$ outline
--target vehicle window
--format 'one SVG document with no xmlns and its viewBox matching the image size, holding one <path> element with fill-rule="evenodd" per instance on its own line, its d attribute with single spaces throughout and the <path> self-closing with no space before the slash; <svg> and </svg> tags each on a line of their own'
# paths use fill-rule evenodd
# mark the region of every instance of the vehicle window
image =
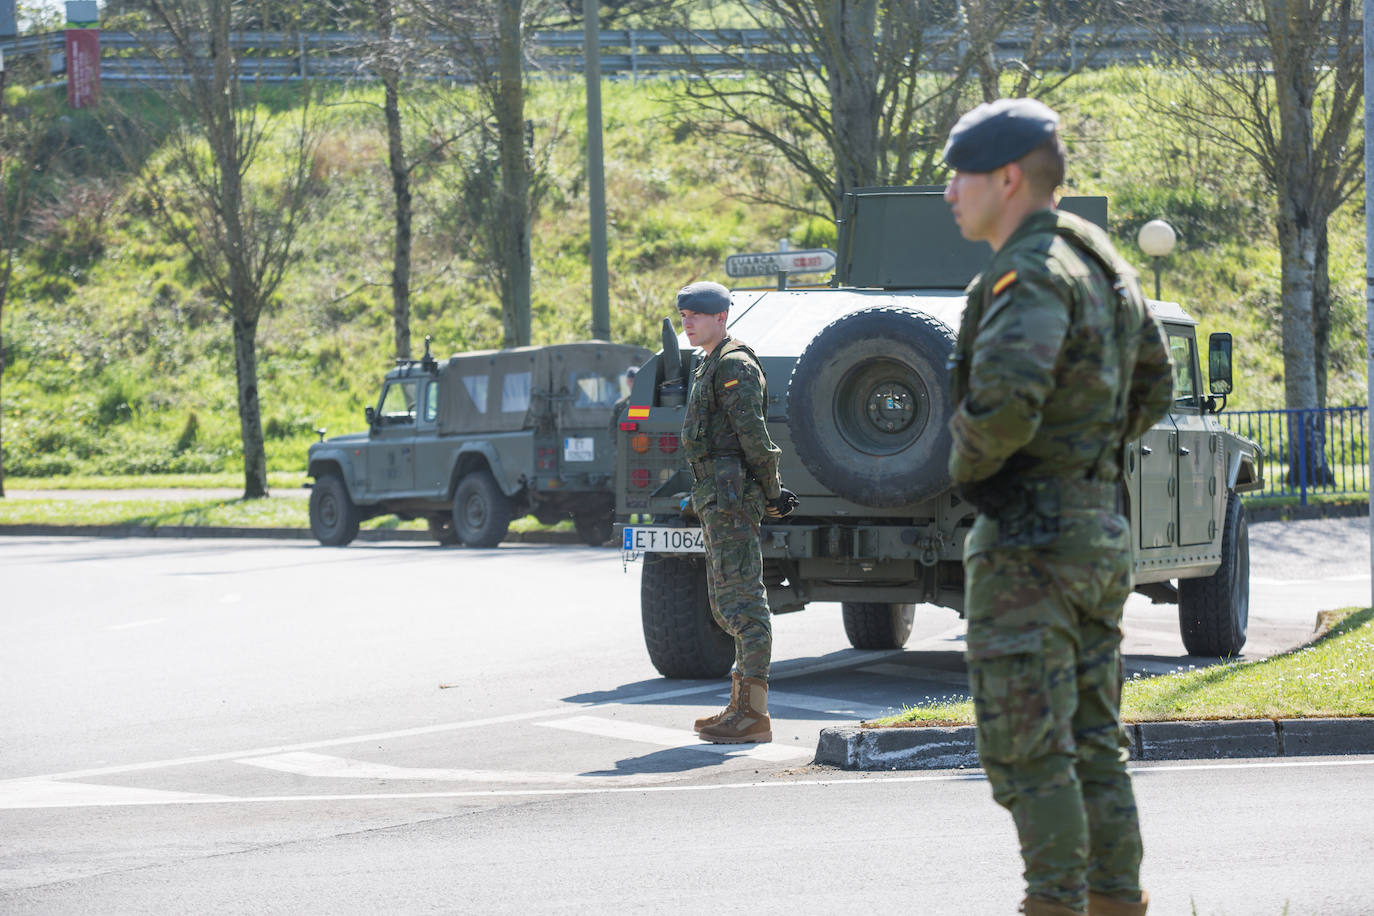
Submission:
<svg viewBox="0 0 1374 916">
<path fill-rule="evenodd" d="M 523 412 L 528 409 L 530 401 L 532 372 L 510 372 L 505 375 L 502 384 L 502 412 Z"/>
<path fill-rule="evenodd" d="M 425 394 L 423 414 L 423 420 L 426 422 L 432 422 L 436 419 L 438 411 L 439 387 L 437 380 L 432 380 L 428 384 L 425 390 Z"/>
<path fill-rule="evenodd" d="M 380 413 L 383 423 L 394 425 L 414 422 L 416 413 L 417 381 L 403 381 L 389 384 L 384 393 Z"/>
<path fill-rule="evenodd" d="M 1197 394 L 1195 347 L 1194 339 L 1189 337 L 1169 335 L 1170 354 L 1173 365 L 1174 385 L 1174 398 L 1176 404 L 1190 406 L 1196 404 Z"/>
<path fill-rule="evenodd" d="M 462 376 L 461 379 L 465 389 L 479 414 L 486 414 L 488 399 L 488 377 L 485 373 L 480 375 Z"/>
<path fill-rule="evenodd" d="M 598 407 L 613 407 L 621 395 L 619 378 L 592 372 L 571 371 L 569 389 L 573 397 L 573 406 L 577 408 Z"/>
</svg>

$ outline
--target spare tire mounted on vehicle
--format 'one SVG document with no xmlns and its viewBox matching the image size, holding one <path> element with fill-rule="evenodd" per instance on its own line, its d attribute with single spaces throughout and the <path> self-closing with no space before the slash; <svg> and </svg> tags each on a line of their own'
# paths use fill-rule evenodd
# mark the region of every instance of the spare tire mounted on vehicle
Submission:
<svg viewBox="0 0 1374 916">
<path fill-rule="evenodd" d="M 942 322 L 920 312 L 883 306 L 854 312 L 827 325 L 807 346 L 795 364 L 789 384 L 789 424 L 796 454 L 818 482 L 843 498 L 868 507 L 893 507 L 934 497 L 949 487 L 947 460 L 951 442 L 948 424 L 952 410 L 945 363 L 954 345 L 954 332 Z"/>
</svg>

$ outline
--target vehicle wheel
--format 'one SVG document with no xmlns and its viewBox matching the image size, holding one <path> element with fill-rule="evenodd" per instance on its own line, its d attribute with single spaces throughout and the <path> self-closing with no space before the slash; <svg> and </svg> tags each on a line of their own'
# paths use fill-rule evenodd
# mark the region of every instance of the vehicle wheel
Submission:
<svg viewBox="0 0 1374 916">
<path fill-rule="evenodd" d="M 1247 639 L 1250 570 L 1246 511 L 1239 494 L 1231 493 L 1228 498 L 1222 538 L 1222 564 L 1211 577 L 1179 580 L 1179 617 L 1181 634 L 1187 652 L 1192 655 L 1226 657 L 1238 655 Z"/>
<path fill-rule="evenodd" d="M 331 472 L 324 475 L 316 480 L 312 489 L 309 502 L 309 512 L 311 531 L 323 546 L 344 546 L 354 540 L 358 533 L 362 514 L 350 498 L 345 484 L 339 475 Z"/>
<path fill-rule="evenodd" d="M 857 649 L 898 649 L 904 646 L 911 633 L 914 621 L 915 605 L 877 602 L 842 602 L 842 608 L 845 630 L 851 646 Z"/>
<path fill-rule="evenodd" d="M 789 422 L 795 452 L 817 481 L 835 494 L 866 507 L 891 507 L 932 498 L 950 487 L 947 464 L 951 441 L 948 424 L 952 411 L 945 365 L 956 338 L 949 327 L 932 317 L 905 309 L 885 307 L 857 311 L 832 322 L 807 345 L 795 364 L 788 388 Z"/>
<path fill-rule="evenodd" d="M 512 517 L 511 501 L 500 489 L 490 471 L 482 470 L 468 474 L 459 484 L 454 496 L 453 523 L 459 539 L 465 546 L 485 548 L 495 547 L 506 537 Z"/>
<path fill-rule="evenodd" d="M 450 515 L 445 517 L 431 517 L 427 519 L 429 534 L 442 546 L 451 546 L 459 543 L 459 538 Z"/>
<path fill-rule="evenodd" d="M 574 513 L 574 526 L 577 533 L 584 542 L 591 546 L 602 546 L 610 539 L 613 533 L 613 512 L 610 508 L 597 511 Z"/>
<path fill-rule="evenodd" d="M 663 676 L 673 678 L 718 678 L 727 675 L 735 659 L 735 640 L 717 626 L 712 616 L 707 589 L 705 562 L 703 557 L 657 554 L 645 554 L 641 577 L 641 616 L 645 642 L 652 664 Z"/>
</svg>

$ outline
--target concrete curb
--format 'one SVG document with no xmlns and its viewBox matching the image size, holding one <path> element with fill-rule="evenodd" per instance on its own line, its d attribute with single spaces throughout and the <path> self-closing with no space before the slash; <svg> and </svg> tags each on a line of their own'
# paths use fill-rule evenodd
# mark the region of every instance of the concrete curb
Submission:
<svg viewBox="0 0 1374 916">
<path fill-rule="evenodd" d="M 310 529 L 290 528 L 263 528 L 113 525 L 67 525 L 14 524 L 0 526 L 0 536 L 49 536 L 127 538 L 246 538 L 308 540 L 314 539 Z M 510 532 L 502 543 L 585 544 L 575 531 L 540 531 Z M 357 541 L 413 541 L 435 543 L 428 532 L 408 529 L 366 529 L 359 532 Z"/>
<path fill-rule="evenodd" d="M 1152 722 L 1127 725 L 1132 761 L 1352 755 L 1374 753 L 1374 718 L 1307 719 Z M 849 770 L 911 770 L 978 768 L 974 726 L 862 728 L 853 725 L 822 729 L 814 762 Z"/>
<path fill-rule="evenodd" d="M 1331 518 L 1341 518 L 1369 516 L 1369 502 L 1325 504 L 1315 503 L 1304 506 L 1260 506 L 1246 505 L 1249 522 L 1292 521 Z"/>
</svg>

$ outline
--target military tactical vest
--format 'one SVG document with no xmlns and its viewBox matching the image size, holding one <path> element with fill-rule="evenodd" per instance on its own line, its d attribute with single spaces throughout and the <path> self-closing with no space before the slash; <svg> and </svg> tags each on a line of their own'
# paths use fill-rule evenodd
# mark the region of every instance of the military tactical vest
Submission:
<svg viewBox="0 0 1374 916">
<path fill-rule="evenodd" d="M 1009 306 L 1016 286 L 1034 271 L 1056 272 L 1074 291 L 1063 303 L 1068 312 L 1068 328 L 1054 373 L 1055 385 L 1043 407 L 1041 423 L 1032 440 L 1017 453 L 1046 469 L 1046 475 L 1117 480 L 1120 476 L 1119 447 L 1140 327 L 1148 311 L 1133 269 L 1118 257 L 1102 230 L 1070 214 L 1046 210 L 1030 215 L 967 290 L 968 299 L 951 362 L 951 393 L 956 406 L 967 397 L 974 342 L 981 328 L 999 309 Z M 997 287 L 1014 271 L 1019 274 L 1005 290 Z M 1090 268 L 1087 277 L 1073 264 L 1074 260 Z"/>
<path fill-rule="evenodd" d="M 696 462 L 720 455 L 741 455 L 742 449 L 734 429 L 727 418 L 719 409 L 719 393 L 716 389 L 716 371 L 721 361 L 730 353 L 741 352 L 759 368 L 764 402 L 766 403 L 766 382 L 763 378 L 762 367 L 757 355 L 745 343 L 727 336 L 717 348 L 701 362 L 694 373 L 694 383 L 684 416 L 683 431 L 684 450 L 689 461 Z"/>
</svg>

